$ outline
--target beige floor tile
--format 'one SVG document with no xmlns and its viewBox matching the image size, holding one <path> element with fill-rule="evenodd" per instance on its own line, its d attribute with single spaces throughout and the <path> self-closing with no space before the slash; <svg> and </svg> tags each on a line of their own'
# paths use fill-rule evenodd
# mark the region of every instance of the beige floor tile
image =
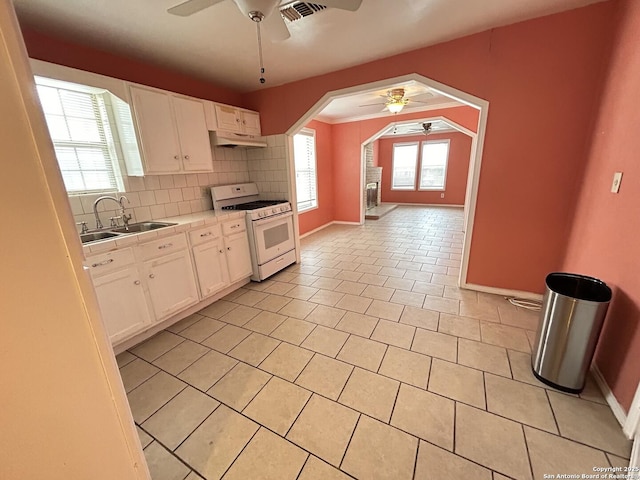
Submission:
<svg viewBox="0 0 640 480">
<path fill-rule="evenodd" d="M 558 434 L 557 428 L 545 390 L 516 381 L 486 373 L 485 381 L 487 404 L 487 410 L 498 415 L 544 430 L 551 433 Z"/>
<path fill-rule="evenodd" d="M 343 293 L 326 290 L 321 289 L 309 299 L 309 302 L 312 302 L 328 306 L 334 306 L 342 299 L 344 295 Z"/>
<path fill-rule="evenodd" d="M 381 287 L 387 281 L 388 277 L 380 275 L 368 273 L 364 273 L 358 281 L 365 284 L 370 285 Z"/>
<path fill-rule="evenodd" d="M 612 467 L 616 467 L 622 469 L 626 468 L 626 467 L 630 466 L 630 462 L 629 459 L 627 459 L 610 454 L 607 453 L 606 455 Z M 619 470 L 622 471 L 624 470 Z"/>
<path fill-rule="evenodd" d="M 338 401 L 343 404 L 361 412 L 385 422 L 389 421 L 398 390 L 399 386 L 399 382 L 359 368 L 356 368 L 350 377 Z"/>
<path fill-rule="evenodd" d="M 432 277 L 431 281 L 436 284 L 440 284 L 446 286 L 456 286 L 458 282 L 458 276 L 454 275 L 442 274 L 434 273 Z M 445 267 L 439 267 L 442 268 L 447 268 Z"/>
<path fill-rule="evenodd" d="M 406 273 L 407 272 L 405 269 L 401 269 L 392 267 L 383 267 L 379 272 L 380 275 L 385 275 L 385 276 L 402 278 Z"/>
<path fill-rule="evenodd" d="M 527 336 L 526 331 L 519 328 L 498 324 L 485 322 L 481 322 L 481 334 L 483 342 L 531 354 L 531 350 Z"/>
<path fill-rule="evenodd" d="M 296 384 L 320 394 L 333 400 L 337 400 L 354 368 L 350 365 L 345 363 L 319 354 L 315 354 L 296 380 Z"/>
<path fill-rule="evenodd" d="M 251 331 L 232 325 L 227 325 L 205 340 L 201 342 L 204 345 L 215 350 L 226 353 L 232 349 L 248 336 L 251 334 Z"/>
<path fill-rule="evenodd" d="M 261 310 L 248 306 L 241 305 L 221 317 L 220 320 L 226 323 L 241 327 L 258 314 Z"/>
<path fill-rule="evenodd" d="M 472 340 L 480 341 L 480 327 L 479 320 L 460 316 L 441 313 L 440 315 L 438 329 L 439 332 Z"/>
<path fill-rule="evenodd" d="M 295 480 L 303 466 L 308 455 L 306 452 L 284 439 L 263 428 L 261 428 L 252 439 L 224 476 L 224 480 L 246 480 L 256 478 L 263 480 Z"/>
<path fill-rule="evenodd" d="M 452 336 L 417 328 L 411 350 L 434 357 L 441 358 L 455 363 L 457 356 L 457 338 Z"/>
<path fill-rule="evenodd" d="M 283 296 L 275 295 L 269 295 L 269 296 L 255 305 L 255 308 L 272 312 L 277 312 L 281 309 L 287 304 L 291 301 L 291 299 Z"/>
<path fill-rule="evenodd" d="M 132 354 L 128 351 L 125 351 L 115 356 L 117 362 L 118 368 L 121 368 L 134 361 L 137 357 Z"/>
<path fill-rule="evenodd" d="M 394 277 L 390 277 L 384 285 L 384 287 L 395 289 L 408 291 L 412 291 L 415 281 L 415 280 Z"/>
<path fill-rule="evenodd" d="M 181 391 L 188 385 L 165 372 L 161 371 L 155 375 L 132 391 L 127 395 L 133 418 L 139 425 L 143 422 Z"/>
<path fill-rule="evenodd" d="M 192 364 L 201 357 L 210 351 L 208 348 L 189 340 L 186 340 L 177 346 L 155 360 L 154 364 L 164 370 L 174 375 L 177 375 Z"/>
<path fill-rule="evenodd" d="M 143 428 L 170 449 L 173 450 L 179 446 L 200 424 L 206 418 L 219 406 L 219 402 L 191 387 L 187 387 L 183 390 L 142 424 Z"/>
<path fill-rule="evenodd" d="M 378 275 L 378 274 L 383 267 L 375 265 L 369 264 L 361 264 L 355 271 L 367 274 Z"/>
<path fill-rule="evenodd" d="M 145 432 L 138 426 L 136 424 L 136 429 L 141 445 L 143 449 L 147 447 L 152 441 L 153 443 L 153 437 L 152 437 Z"/>
<path fill-rule="evenodd" d="M 409 306 L 405 306 L 399 321 L 401 323 L 414 326 L 428 330 L 436 331 L 438 327 L 439 312 L 437 312 L 426 309 Z"/>
<path fill-rule="evenodd" d="M 321 289 L 332 290 L 338 286 L 342 281 L 341 279 L 333 278 L 319 277 L 315 277 L 318 279 L 312 283 L 312 287 L 316 289 Z"/>
<path fill-rule="evenodd" d="M 424 389 L 428 388 L 427 387 L 431 362 L 431 358 L 427 356 L 395 347 L 391 345 L 387 350 L 378 372 L 383 375 L 394 378 L 400 381 Z"/>
<path fill-rule="evenodd" d="M 199 321 L 184 329 L 180 332 L 180 336 L 185 337 L 195 342 L 200 343 L 224 327 L 225 323 L 209 317 L 203 316 Z"/>
<path fill-rule="evenodd" d="M 348 480 L 351 478 L 340 471 L 312 455 L 308 459 L 303 468 L 298 480 Z"/>
<path fill-rule="evenodd" d="M 221 478 L 224 473 L 233 462 L 260 427 L 252 421 L 225 406 L 221 405 L 206 419 L 176 451 L 177 455 L 201 474 L 208 480 Z"/>
<path fill-rule="evenodd" d="M 208 389 L 234 367 L 237 363 L 237 361 L 215 351 L 210 351 L 182 372 L 178 377 L 193 386 L 203 391 Z"/>
<path fill-rule="evenodd" d="M 343 298 L 335 305 L 338 308 L 356 312 L 357 313 L 364 313 L 368 309 L 372 302 L 372 299 L 353 295 L 345 294 Z"/>
<path fill-rule="evenodd" d="M 381 319 L 378 323 L 370 338 L 390 345 L 394 345 L 402 348 L 409 349 L 411 346 L 416 329 L 415 327 L 408 325 Z"/>
<path fill-rule="evenodd" d="M 524 429 L 535 480 L 543 478 L 544 474 L 555 474 L 559 473 L 574 474 L 595 474 L 593 467 L 607 467 L 608 463 L 604 453 L 598 450 L 525 426 Z"/>
<path fill-rule="evenodd" d="M 378 322 L 378 318 L 353 312 L 347 312 L 340 321 L 334 328 L 346 332 L 368 338 L 372 333 Z"/>
<path fill-rule="evenodd" d="M 286 295 L 294 286 L 289 283 L 285 283 L 280 281 L 275 281 L 266 288 L 265 288 L 264 292 L 270 294 L 282 295 Z M 237 303 L 242 303 L 241 301 Z"/>
<path fill-rule="evenodd" d="M 456 404 L 456 410 L 455 453 L 464 457 L 517 480 L 532 480 L 523 431 L 520 424 L 468 406 L 463 404 Z"/>
<path fill-rule="evenodd" d="M 332 278 L 336 276 L 341 270 L 333 268 L 326 267 L 322 267 L 313 274 L 317 276 Z"/>
<path fill-rule="evenodd" d="M 379 300 L 374 300 L 369 307 L 366 312 L 366 314 L 376 317 L 398 322 L 400 318 L 404 309 L 403 305 L 396 304 Z"/>
<path fill-rule="evenodd" d="M 499 314 L 496 306 L 494 305 L 471 301 L 463 301 L 460 302 L 460 315 L 463 316 L 491 322 L 499 322 Z"/>
<path fill-rule="evenodd" d="M 548 395 L 562 436 L 626 458 L 630 456 L 631 443 L 624 435 L 620 426 L 608 405 L 599 404 L 552 391 L 548 391 Z M 590 419 L 586 423 L 585 419 Z"/>
<path fill-rule="evenodd" d="M 223 298 L 224 301 L 232 302 L 237 298 L 245 293 L 246 289 L 242 288 L 231 292 L 225 296 Z M 265 287 L 266 289 L 266 285 L 262 285 L 259 287 Z"/>
<path fill-rule="evenodd" d="M 298 345 L 316 328 L 315 324 L 306 321 L 293 318 L 289 318 L 284 322 L 271 333 L 270 336 L 293 344 Z"/>
<path fill-rule="evenodd" d="M 359 414 L 353 410 L 314 394 L 311 398 L 290 430 L 286 438 L 334 466 L 339 466 L 357 422 Z"/>
<path fill-rule="evenodd" d="M 268 293 L 252 290 L 247 290 L 244 294 L 234 299 L 234 303 L 236 303 L 247 306 L 252 306 L 268 297 Z M 280 282 L 275 282 L 265 290 L 268 291 L 275 285 L 285 285 L 289 288 L 292 287 L 288 284 L 280 284 Z M 270 292 L 273 293 L 279 293 L 277 292 Z"/>
<path fill-rule="evenodd" d="M 345 280 L 335 288 L 334 291 L 349 294 L 356 295 L 360 295 L 367 286 L 368 285 Z"/>
<path fill-rule="evenodd" d="M 257 422 L 284 437 L 287 432 L 311 396 L 311 392 L 289 382 L 273 376 L 271 379 L 242 412 Z"/>
<path fill-rule="evenodd" d="M 452 480 L 492 480 L 492 473 L 491 471 L 454 454 L 423 441 L 420 441 L 416 465 L 415 480 L 447 479 Z"/>
<path fill-rule="evenodd" d="M 510 305 L 500 305 L 498 308 L 501 324 L 509 325 L 530 330 L 536 331 L 538 327 L 540 316 L 540 312 L 533 311 L 514 307 Z"/>
<path fill-rule="evenodd" d="M 354 335 L 351 335 L 338 354 L 337 359 L 356 366 L 375 372 L 377 372 L 387 347 L 386 345 Z"/>
<path fill-rule="evenodd" d="M 166 330 L 177 334 L 202 319 L 203 315 L 199 312 L 191 315 L 175 323 L 166 329 Z"/>
<path fill-rule="evenodd" d="M 360 294 L 361 296 L 377 300 L 385 301 L 389 301 L 393 294 L 395 289 L 386 287 L 373 285 L 367 285 L 363 292 Z M 388 278 L 389 277 L 383 277 Z"/>
<path fill-rule="evenodd" d="M 544 388 L 550 388 L 535 378 L 532 372 L 531 361 L 531 356 L 532 355 L 512 350 L 507 350 L 513 376 L 514 379 L 526 383 Z"/>
<path fill-rule="evenodd" d="M 144 451 L 145 458 L 153 480 L 183 480 L 189 472 L 189 468 L 182 463 L 157 442 L 152 442 Z"/>
<path fill-rule="evenodd" d="M 391 419 L 391 425 L 448 450 L 452 452 L 454 445 L 454 401 L 445 398 L 405 384 L 401 384 Z"/>
<path fill-rule="evenodd" d="M 223 300 L 219 300 L 206 307 L 199 312 L 201 314 L 212 318 L 219 319 L 226 314 L 237 307 L 239 305 Z"/>
<path fill-rule="evenodd" d="M 331 329 L 318 325 L 308 336 L 301 345 L 303 347 L 334 358 L 338 353 L 348 338 L 349 334 Z"/>
<path fill-rule="evenodd" d="M 423 308 L 448 314 L 453 315 L 459 315 L 459 309 L 460 301 L 456 299 L 452 299 L 427 295 L 424 300 L 423 304 L 421 305 Z"/>
<path fill-rule="evenodd" d="M 528 339 L 530 347 L 532 352 L 535 351 L 537 340 L 537 332 L 526 330 L 527 339 Z"/>
<path fill-rule="evenodd" d="M 268 335 L 287 319 L 286 316 L 268 311 L 261 311 L 261 312 L 246 324 L 245 324 L 244 328 L 266 335 Z"/>
<path fill-rule="evenodd" d="M 429 392 L 430 391 L 458 401 L 484 409 L 485 407 L 485 395 L 483 373 L 477 370 L 433 358 L 428 387 Z"/>
<path fill-rule="evenodd" d="M 589 400 L 594 402 L 603 404 L 607 404 L 607 402 L 590 372 L 587 376 L 584 389 L 579 395 L 581 399 Z"/>
<path fill-rule="evenodd" d="M 344 280 L 352 282 L 359 282 L 359 281 L 363 274 L 359 272 L 353 271 L 349 271 L 343 270 L 334 278 L 337 280 Z"/>
<path fill-rule="evenodd" d="M 416 280 L 416 281 L 411 291 L 424 294 L 433 297 L 442 296 L 444 292 L 444 286 L 428 283 L 430 280 L 420 281 Z M 427 272 L 415 272 L 416 274 L 427 275 Z M 406 278 L 411 272 L 410 272 L 404 277 Z"/>
<path fill-rule="evenodd" d="M 510 478 L 495 472 L 493 472 L 493 480 L 511 480 Z"/>
<path fill-rule="evenodd" d="M 132 353 L 146 361 L 151 362 L 167 352 L 185 340 L 182 337 L 166 331 L 162 331 L 130 350 Z"/>
<path fill-rule="evenodd" d="M 477 302 L 478 300 L 477 292 L 470 290 L 462 289 L 458 287 L 445 286 L 442 296 L 446 298 L 469 302 Z"/>
<path fill-rule="evenodd" d="M 357 478 L 376 480 L 410 480 L 413 476 L 414 467 L 418 442 L 416 438 L 378 421 L 362 416 L 359 421 L 341 467 L 346 472 Z"/>
<path fill-rule="evenodd" d="M 243 363 L 239 363 L 206 392 L 221 402 L 241 412 L 270 379 L 271 375 Z"/>
<path fill-rule="evenodd" d="M 509 362 L 505 348 L 460 338 L 458 341 L 458 361 L 457 363 L 506 377 L 511 378 L 511 371 Z"/>
<path fill-rule="evenodd" d="M 313 352 L 282 342 L 259 366 L 259 368 L 292 382 L 297 378 L 313 356 Z"/>
<path fill-rule="evenodd" d="M 420 308 L 424 304 L 425 295 L 420 293 L 414 292 L 409 292 L 401 290 L 396 290 L 392 296 L 389 300 L 391 303 L 395 303 Z"/>
<path fill-rule="evenodd" d="M 303 319 L 309 315 L 317 306 L 317 304 L 308 302 L 302 300 L 294 299 L 283 307 L 278 313 L 294 318 Z"/>
<path fill-rule="evenodd" d="M 157 373 L 160 369 L 143 360 L 137 358 L 120 369 L 120 373 L 125 389 L 127 393 L 134 389 Z"/>
<path fill-rule="evenodd" d="M 298 285 L 291 289 L 287 292 L 286 296 L 289 297 L 305 301 L 307 300 L 317 293 L 319 290 L 318 288 L 307 286 L 309 285 Z M 318 277 L 312 277 L 314 280 Z"/>
<path fill-rule="evenodd" d="M 228 353 L 228 355 L 251 365 L 256 366 L 260 364 L 263 360 L 273 352 L 280 342 L 277 340 L 254 332 Z"/>
<path fill-rule="evenodd" d="M 345 315 L 346 311 L 344 310 L 322 305 L 318 305 L 305 319 L 307 321 L 333 328 L 337 325 L 341 318 Z"/>
</svg>

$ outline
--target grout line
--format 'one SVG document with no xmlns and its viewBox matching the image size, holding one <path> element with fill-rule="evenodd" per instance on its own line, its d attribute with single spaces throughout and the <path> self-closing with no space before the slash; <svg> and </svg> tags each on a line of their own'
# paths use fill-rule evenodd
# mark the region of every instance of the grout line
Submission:
<svg viewBox="0 0 640 480">
<path fill-rule="evenodd" d="M 359 412 L 358 418 L 354 427 L 352 431 L 348 442 L 346 446 L 342 457 L 338 466 L 339 469 L 342 470 L 342 465 L 346 456 L 348 450 L 352 441 L 354 435 L 359 423 L 361 418 L 362 418 L 363 414 Z"/>
<path fill-rule="evenodd" d="M 532 463 L 531 461 L 531 457 L 525 432 L 524 429 L 524 425 L 520 423 L 523 437 L 525 445 L 525 450 L 526 450 L 529 468 L 529 470 L 531 474 L 531 478 L 535 478 L 533 471 Z"/>
</svg>

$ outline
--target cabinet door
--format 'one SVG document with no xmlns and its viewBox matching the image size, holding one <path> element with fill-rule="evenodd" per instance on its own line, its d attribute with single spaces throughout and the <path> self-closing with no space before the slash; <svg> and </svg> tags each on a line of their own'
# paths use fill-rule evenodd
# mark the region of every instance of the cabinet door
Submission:
<svg viewBox="0 0 640 480">
<path fill-rule="evenodd" d="M 252 135 L 260 136 L 261 133 L 260 120 L 259 114 L 256 112 L 252 112 L 242 111 L 241 113 L 243 129 L 245 133 Z"/>
<path fill-rule="evenodd" d="M 94 278 L 93 281 L 103 321 L 111 342 L 113 343 L 130 336 L 144 329 L 152 321 L 147 305 L 138 270 L 135 265 Z"/>
<path fill-rule="evenodd" d="M 200 101 L 178 97 L 173 97 L 173 103 L 177 128 L 181 147 L 183 168 L 185 172 L 202 171 L 213 171 L 211 147 L 208 134 L 204 104 Z"/>
<path fill-rule="evenodd" d="M 182 167 L 180 147 L 171 105 L 171 97 L 167 94 L 132 86 L 131 93 L 134 115 L 142 147 L 146 169 L 144 174 L 157 174 L 176 173 L 181 171 Z"/>
<path fill-rule="evenodd" d="M 250 253 L 249 249 L 248 238 L 246 232 L 240 232 L 240 233 L 226 237 L 224 239 L 225 250 L 229 273 L 231 283 L 251 275 L 253 273 Z"/>
<path fill-rule="evenodd" d="M 197 302 L 198 298 L 197 289 L 190 257 L 188 250 L 184 250 L 152 260 L 145 262 L 145 272 L 147 276 L 147 283 L 152 304 L 157 320 L 161 320 Z"/>
<path fill-rule="evenodd" d="M 216 104 L 215 107 L 217 123 L 219 129 L 222 130 L 236 132 L 242 132 L 242 128 L 240 116 L 238 109 L 228 106 Z"/>
<path fill-rule="evenodd" d="M 229 277 L 222 239 L 218 239 L 193 247 L 193 254 L 201 295 L 203 299 L 223 289 L 229 285 Z"/>
</svg>

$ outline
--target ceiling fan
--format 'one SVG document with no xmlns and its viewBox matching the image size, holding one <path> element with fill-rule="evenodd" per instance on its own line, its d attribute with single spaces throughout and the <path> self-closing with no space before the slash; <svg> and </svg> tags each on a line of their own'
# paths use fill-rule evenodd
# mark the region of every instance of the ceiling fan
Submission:
<svg viewBox="0 0 640 480">
<path fill-rule="evenodd" d="M 426 137 L 432 130 L 432 123 L 430 122 L 424 122 L 409 130 L 407 130 L 407 133 L 421 133 L 425 135 Z"/>
<path fill-rule="evenodd" d="M 369 104 L 359 105 L 362 107 L 376 105 L 384 105 L 383 111 L 387 110 L 392 113 L 397 114 L 409 103 L 426 103 L 426 102 L 415 100 L 415 98 L 406 96 L 405 88 L 395 88 L 388 91 L 385 95 L 380 95 L 386 101 Z M 427 95 L 432 96 L 430 92 L 422 93 L 419 96 Z"/>
</svg>

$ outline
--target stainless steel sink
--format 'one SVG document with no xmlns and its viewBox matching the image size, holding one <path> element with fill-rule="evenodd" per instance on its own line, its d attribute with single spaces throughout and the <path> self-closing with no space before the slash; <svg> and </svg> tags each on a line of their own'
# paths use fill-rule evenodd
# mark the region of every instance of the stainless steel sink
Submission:
<svg viewBox="0 0 640 480">
<path fill-rule="evenodd" d="M 176 223 L 156 222 L 141 222 L 137 223 L 131 224 L 127 227 L 112 228 L 108 231 L 112 232 L 116 232 L 120 234 L 139 233 L 158 229 L 162 228 L 176 225 Z"/>
<path fill-rule="evenodd" d="M 116 233 L 104 231 L 100 231 L 102 232 L 97 232 L 82 234 L 80 236 L 81 241 L 83 244 L 95 241 L 107 239 L 120 236 Z"/>
</svg>

